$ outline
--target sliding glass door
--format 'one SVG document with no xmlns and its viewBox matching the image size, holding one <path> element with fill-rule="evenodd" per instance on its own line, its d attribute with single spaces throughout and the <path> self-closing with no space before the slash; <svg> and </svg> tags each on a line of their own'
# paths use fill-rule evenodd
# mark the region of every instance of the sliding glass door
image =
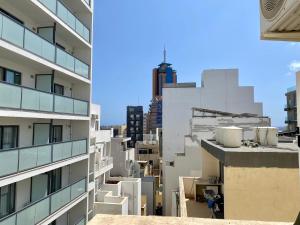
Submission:
<svg viewBox="0 0 300 225">
<path fill-rule="evenodd" d="M 3 150 L 10 149 L 18 147 L 18 126 L 0 126 L 0 149 Z"/>
<path fill-rule="evenodd" d="M 15 184 L 11 184 L 6 186 L 0 187 L 0 218 L 2 218 L 14 212 L 15 210 Z"/>
</svg>

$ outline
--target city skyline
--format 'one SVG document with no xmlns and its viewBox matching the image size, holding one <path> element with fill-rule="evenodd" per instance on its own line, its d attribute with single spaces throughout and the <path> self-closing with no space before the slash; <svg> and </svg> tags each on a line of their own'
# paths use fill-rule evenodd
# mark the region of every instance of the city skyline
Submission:
<svg viewBox="0 0 300 225">
<path fill-rule="evenodd" d="M 178 73 L 178 82 L 196 82 L 197 86 L 201 86 L 201 72 L 206 69 L 217 69 L 238 68 L 240 72 L 240 86 L 255 86 L 255 100 L 264 104 L 264 115 L 271 117 L 273 126 L 283 126 L 285 118 L 284 106 L 286 89 L 295 85 L 295 72 L 300 66 L 297 60 L 300 56 L 297 52 L 300 45 L 294 43 L 261 41 L 259 31 L 259 15 L 257 10 L 259 2 L 246 2 L 242 5 L 236 4 L 232 1 L 226 3 L 208 2 L 199 2 L 192 0 L 183 2 L 179 1 L 154 1 L 148 2 L 140 1 L 123 2 L 119 0 L 95 2 L 95 10 L 100 11 L 95 16 L 94 24 L 95 30 L 94 67 L 94 81 L 93 101 L 102 105 L 103 124 L 121 124 L 126 122 L 126 105 L 143 105 L 147 112 L 152 92 L 152 79 L 151 70 L 163 61 L 163 50 L 165 43 L 168 53 L 167 61 L 173 64 Z M 171 17 L 174 10 L 179 14 L 176 18 Z M 106 93 L 110 93 L 111 98 L 106 98 Z M 109 13 L 113 7 L 115 14 Z M 210 20 L 210 26 L 206 21 Z M 224 36 L 220 39 L 220 35 Z"/>
</svg>

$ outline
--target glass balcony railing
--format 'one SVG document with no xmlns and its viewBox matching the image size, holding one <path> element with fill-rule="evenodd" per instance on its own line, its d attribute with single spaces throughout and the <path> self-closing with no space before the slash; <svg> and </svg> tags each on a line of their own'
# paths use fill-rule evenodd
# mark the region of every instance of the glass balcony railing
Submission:
<svg viewBox="0 0 300 225">
<path fill-rule="evenodd" d="M 0 225 L 35 225 L 48 217 L 63 207 L 70 203 L 83 194 L 86 193 L 86 178 L 81 180 L 58 191 L 42 199 L 27 206 L 23 209 L 19 211 L 0 220 Z"/>
<path fill-rule="evenodd" d="M 87 139 L 71 141 L 61 143 L 57 143 L 40 146 L 34 146 L 30 147 L 5 150 L 0 151 L 0 177 L 15 174 L 21 172 L 38 167 L 43 166 L 63 160 L 82 155 L 87 153 Z"/>
<path fill-rule="evenodd" d="M 87 219 L 83 218 L 81 219 L 76 223 L 73 225 L 85 225 L 86 220 Z"/>
<path fill-rule="evenodd" d="M 89 78 L 89 66 L 65 51 L 57 47 L 53 44 L 44 39 L 37 34 L 26 28 L 15 21 L 11 19 L 5 15 L 0 13 L 0 38 L 16 46 L 24 49 L 38 56 L 51 62 L 55 63 L 60 66 L 85 78 Z"/>
<path fill-rule="evenodd" d="M 91 0 L 84 0 L 90 7 L 91 1 Z"/>
<path fill-rule="evenodd" d="M 79 100 L 68 97 L 55 95 L 55 94 L 39 91 L 38 90 L 10 84 L 2 82 L 0 82 L 0 107 L 5 108 L 24 110 L 36 111 L 43 112 L 51 112 L 55 113 L 77 115 L 84 116 L 88 116 L 89 107 L 89 103 L 86 101 Z"/>
<path fill-rule="evenodd" d="M 40 2 L 58 17 L 72 29 L 83 38 L 87 41 L 90 42 L 90 31 L 74 14 L 61 2 L 57 0 L 39 0 L 39 2 Z M 89 4 L 89 0 L 85 0 L 88 4 Z"/>
</svg>

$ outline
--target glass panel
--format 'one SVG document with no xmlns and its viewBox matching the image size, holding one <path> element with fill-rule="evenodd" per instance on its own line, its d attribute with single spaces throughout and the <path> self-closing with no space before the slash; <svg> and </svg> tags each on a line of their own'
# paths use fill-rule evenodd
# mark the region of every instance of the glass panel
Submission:
<svg viewBox="0 0 300 225">
<path fill-rule="evenodd" d="M 14 86 L 1 83 L 0 84 L 0 107 L 15 108 L 20 108 L 21 98 L 21 88 L 19 87 Z"/>
<path fill-rule="evenodd" d="M 0 152 L 0 176 L 6 175 L 10 174 L 15 173 L 18 171 L 18 151 L 16 150 L 14 151 L 6 151 Z"/>
<path fill-rule="evenodd" d="M 3 17 L 2 36 L 2 38 L 20 47 L 23 47 L 24 29 L 23 27 L 10 19 L 6 17 Z"/>
<path fill-rule="evenodd" d="M 49 144 L 50 140 L 50 124 L 34 124 L 34 145 L 42 145 Z"/>
<path fill-rule="evenodd" d="M 79 35 L 83 37 L 84 30 L 84 26 L 77 18 L 76 21 L 76 31 Z"/>
<path fill-rule="evenodd" d="M 55 212 L 63 206 L 70 202 L 70 187 L 67 188 L 51 196 L 51 213 Z"/>
<path fill-rule="evenodd" d="M 18 135 L 18 128 L 13 126 L 6 126 L 8 127 L 3 127 L 2 134 L 2 148 L 5 149 L 10 149 L 15 148 L 17 147 Z"/>
<path fill-rule="evenodd" d="M 81 219 L 79 223 L 75 224 L 78 225 L 85 225 L 85 218 L 84 218 L 82 219 Z"/>
<path fill-rule="evenodd" d="M 39 27 L 38 30 L 39 37 L 40 36 L 45 39 L 51 43 L 54 43 L 54 27 Z"/>
<path fill-rule="evenodd" d="M 40 99 L 39 103 L 40 107 L 39 110 L 42 111 L 53 112 L 53 96 L 52 94 L 42 93 L 44 92 L 39 92 L 39 99 Z"/>
<path fill-rule="evenodd" d="M 64 113 L 74 114 L 73 113 L 73 99 L 68 98 L 59 96 L 55 96 L 55 112 Z"/>
<path fill-rule="evenodd" d="M 85 154 L 86 152 L 86 140 L 83 140 L 74 142 L 73 143 L 72 156 L 76 156 L 78 155 Z"/>
<path fill-rule="evenodd" d="M 56 3 L 58 4 L 57 11 L 57 16 L 60 18 L 74 30 L 75 30 L 75 16 L 63 5 L 59 2 Z"/>
<path fill-rule="evenodd" d="M 15 225 L 16 223 L 16 215 L 14 215 L 1 222 L 0 221 L 0 225 Z"/>
<path fill-rule="evenodd" d="M 0 15 L 0 37 L 2 37 L 2 29 L 3 17 L 4 16 Z"/>
<path fill-rule="evenodd" d="M 36 90 L 26 89 L 22 89 L 22 109 L 33 110 L 39 110 L 39 92 L 35 91 Z"/>
<path fill-rule="evenodd" d="M 44 58 L 53 62 L 54 62 L 55 56 L 55 49 L 54 45 L 43 39 L 36 34 L 28 30 L 25 30 L 25 44 L 24 48 Z"/>
<path fill-rule="evenodd" d="M 71 200 L 73 200 L 85 192 L 86 184 L 86 180 L 84 180 L 86 179 L 82 180 L 76 183 L 71 186 Z"/>
<path fill-rule="evenodd" d="M 75 72 L 78 74 L 83 76 L 84 77 L 88 78 L 89 76 L 89 66 L 79 60 L 76 59 L 75 62 Z"/>
<path fill-rule="evenodd" d="M 36 167 L 37 161 L 37 148 L 29 148 L 27 149 L 20 150 L 19 170 L 21 171 L 32 168 Z"/>
<path fill-rule="evenodd" d="M 9 184 L 11 185 L 7 185 L 0 188 L 0 218 L 1 218 L 10 214 L 14 212 L 15 206 L 15 184 Z"/>
<path fill-rule="evenodd" d="M 22 211 L 17 214 L 17 225 L 34 225 L 42 220 L 48 216 L 49 216 L 49 211 L 50 199 L 48 198 L 42 201 Z"/>
<path fill-rule="evenodd" d="M 23 91 L 22 102 L 22 109 L 32 110 L 43 111 L 47 111 L 52 112 L 53 110 L 53 96 L 54 95 L 41 92 L 35 90 L 27 89 L 23 88 L 22 91 Z"/>
<path fill-rule="evenodd" d="M 56 56 L 56 63 L 61 66 L 71 71 L 74 71 L 75 61 L 74 57 L 68 54 L 62 50 L 57 47 Z"/>
<path fill-rule="evenodd" d="M 75 100 L 74 101 L 74 114 L 84 115 L 88 115 L 88 103 L 83 101 Z"/>
<path fill-rule="evenodd" d="M 56 13 L 56 4 L 57 0 L 39 0 L 41 3 L 45 5 L 48 9 L 54 13 Z"/>
<path fill-rule="evenodd" d="M 53 131 L 52 136 L 52 141 L 55 143 L 62 142 L 63 134 L 63 126 L 57 125 L 53 125 L 55 126 L 52 126 Z"/>
<path fill-rule="evenodd" d="M 51 93 L 52 89 L 52 79 L 53 75 L 36 75 L 36 89 L 42 91 Z"/>
<path fill-rule="evenodd" d="M 45 198 L 47 199 L 43 200 L 40 202 L 36 204 L 35 222 L 35 223 L 39 222 L 50 215 L 49 211 L 50 207 L 50 198 Z"/>
<path fill-rule="evenodd" d="M 48 195 L 48 175 L 46 174 L 42 174 L 32 177 L 31 186 L 31 202 L 35 202 L 40 200 L 44 198 Z"/>
<path fill-rule="evenodd" d="M 45 165 L 51 163 L 51 145 L 46 146 L 38 147 L 37 156 L 37 166 Z"/>
<path fill-rule="evenodd" d="M 72 156 L 72 142 L 69 142 L 65 143 L 57 144 L 53 145 L 53 162 L 54 162 L 69 158 Z"/>
<path fill-rule="evenodd" d="M 90 32 L 88 28 L 84 27 L 83 34 L 84 39 L 88 41 L 90 41 Z"/>
</svg>

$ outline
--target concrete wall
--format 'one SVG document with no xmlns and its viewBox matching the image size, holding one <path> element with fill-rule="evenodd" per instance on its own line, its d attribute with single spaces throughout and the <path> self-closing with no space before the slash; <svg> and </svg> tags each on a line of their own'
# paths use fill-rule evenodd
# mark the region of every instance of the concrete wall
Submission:
<svg viewBox="0 0 300 225">
<path fill-rule="evenodd" d="M 225 201 L 225 219 L 246 220 L 277 221 L 281 221 L 294 222 L 299 212 L 300 206 L 300 190 L 299 169 L 264 168 L 239 168 L 225 167 L 224 174 L 225 183 L 224 187 Z"/>
<path fill-rule="evenodd" d="M 202 73 L 202 86 L 199 88 L 163 88 L 163 159 L 169 161 L 173 160 L 174 154 L 183 152 L 184 148 L 184 135 L 189 134 L 189 121 L 192 116 L 192 107 L 196 107 L 222 111 L 236 113 L 251 113 L 261 115 L 263 114 L 262 103 L 254 103 L 254 91 L 253 87 L 244 87 L 238 86 L 238 70 L 209 70 Z"/>
<path fill-rule="evenodd" d="M 142 195 L 145 195 L 147 200 L 147 215 L 155 215 L 155 205 L 156 207 L 155 198 L 155 178 L 153 177 L 143 177 L 142 180 L 142 184 L 141 189 L 142 191 Z"/>
</svg>

